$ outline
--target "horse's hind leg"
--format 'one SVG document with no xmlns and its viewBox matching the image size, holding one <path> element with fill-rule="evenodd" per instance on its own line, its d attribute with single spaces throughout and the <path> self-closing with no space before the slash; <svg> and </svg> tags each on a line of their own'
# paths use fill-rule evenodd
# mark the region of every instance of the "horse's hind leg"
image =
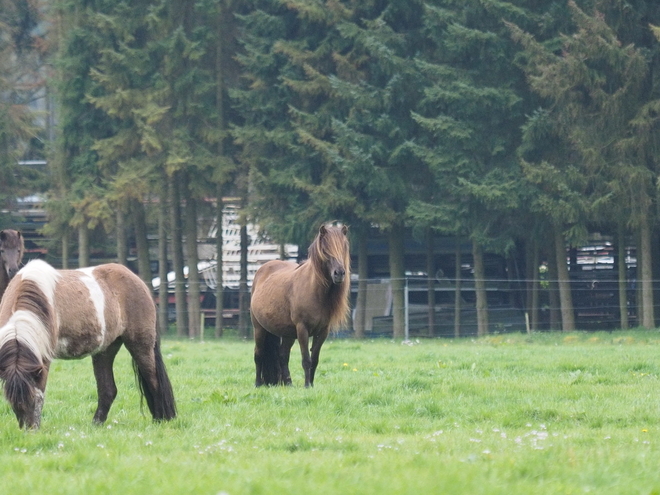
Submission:
<svg viewBox="0 0 660 495">
<path fill-rule="evenodd" d="M 281 381 L 280 356 L 281 338 L 267 331 L 253 318 L 254 335 L 255 341 L 254 359 L 256 371 L 255 386 L 268 385 L 278 385 Z"/>
<path fill-rule="evenodd" d="M 252 317 L 252 321 L 254 332 L 255 347 L 254 350 L 254 360 L 256 373 L 255 382 L 255 386 L 258 387 L 264 384 L 263 375 L 263 356 L 267 334 L 265 330 Z"/>
<path fill-rule="evenodd" d="M 169 420 L 176 417 L 176 407 L 172 387 L 163 362 L 158 335 L 152 348 L 141 342 L 137 343 L 125 339 L 124 343 L 132 357 L 134 362 L 134 366 L 140 390 L 145 399 L 154 420 Z"/>
<path fill-rule="evenodd" d="M 116 356 L 122 344 L 121 340 L 117 339 L 109 346 L 104 351 L 92 356 L 93 368 L 97 384 L 98 404 L 93 420 L 96 423 L 101 424 L 105 422 L 110 408 L 116 397 L 117 393 L 113 370 L 113 364 Z"/>
<path fill-rule="evenodd" d="M 279 353 L 279 357 L 281 374 L 281 383 L 284 385 L 291 385 L 292 381 L 289 368 L 290 351 L 295 342 L 295 338 L 288 338 L 282 337 L 281 342 Z"/>
</svg>

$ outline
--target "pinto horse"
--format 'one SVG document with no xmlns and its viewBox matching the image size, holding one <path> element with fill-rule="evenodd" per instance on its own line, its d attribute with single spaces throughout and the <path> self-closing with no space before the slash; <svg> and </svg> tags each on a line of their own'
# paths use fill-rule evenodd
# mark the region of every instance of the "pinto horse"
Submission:
<svg viewBox="0 0 660 495">
<path fill-rule="evenodd" d="M 149 290 L 141 280 L 127 268 L 118 264 L 109 264 L 75 270 L 57 270 L 42 260 L 33 260 L 21 269 L 11 281 L 0 304 L 0 378 L 4 383 L 4 394 L 15 414 L 21 428 L 39 429 L 49 367 L 53 358 L 72 359 L 91 355 L 98 393 L 98 406 L 92 420 L 98 424 L 104 423 L 117 393 L 113 372 L 113 361 L 123 343 L 133 358 L 134 369 L 141 395 L 146 401 L 154 420 L 168 420 L 176 417 L 176 407 L 171 385 L 162 358 L 156 324 L 156 309 Z"/>
<path fill-rule="evenodd" d="M 24 239 L 20 232 L 12 229 L 0 230 L 0 300 L 10 281 L 18 271 L 24 252 Z"/>
<path fill-rule="evenodd" d="M 267 262 L 258 269 L 253 280 L 251 302 L 251 318 L 254 329 L 255 346 L 254 357 L 256 368 L 256 386 L 281 384 L 291 385 L 291 378 L 288 366 L 291 348 L 297 338 L 300 347 L 306 387 L 313 387 L 315 372 L 318 366 L 320 349 L 331 329 L 335 329 L 346 321 L 349 309 L 350 273 L 350 257 L 346 226 L 339 227 L 322 225 L 316 237 L 309 248 L 309 258 L 300 264 L 276 260 Z M 310 357 L 309 337 L 313 338 Z"/>
</svg>

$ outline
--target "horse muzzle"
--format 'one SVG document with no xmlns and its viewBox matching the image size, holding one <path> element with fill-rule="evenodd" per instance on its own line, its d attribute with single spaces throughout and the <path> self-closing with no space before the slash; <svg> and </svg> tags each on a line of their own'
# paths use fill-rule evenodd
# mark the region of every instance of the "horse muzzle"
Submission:
<svg viewBox="0 0 660 495">
<path fill-rule="evenodd" d="M 341 269 L 337 269 L 333 271 L 332 278 L 334 284 L 342 284 L 345 278 L 345 270 Z"/>
</svg>

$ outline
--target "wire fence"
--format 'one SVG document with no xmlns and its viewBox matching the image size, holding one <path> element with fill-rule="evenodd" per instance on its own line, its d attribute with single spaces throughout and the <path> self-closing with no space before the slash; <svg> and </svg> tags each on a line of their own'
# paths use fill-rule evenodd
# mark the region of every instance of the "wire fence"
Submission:
<svg viewBox="0 0 660 495">
<path fill-rule="evenodd" d="M 340 329 L 338 336 L 355 335 L 357 320 L 364 321 L 361 331 L 365 337 L 385 337 L 393 335 L 395 300 L 403 301 L 406 337 L 444 337 L 469 336 L 478 334 L 476 302 L 476 286 L 478 281 L 473 278 L 434 278 L 412 276 L 401 279 L 381 278 L 351 281 L 351 316 L 347 327 Z M 559 280 L 531 279 L 488 278 L 482 281 L 487 297 L 488 333 L 496 333 L 561 330 L 561 309 L 559 293 Z M 570 291 L 576 328 L 582 330 L 614 330 L 622 327 L 622 311 L 629 327 L 637 326 L 639 310 L 638 306 L 640 281 L 632 278 L 624 282 L 625 297 L 622 304 L 618 279 L 595 277 L 570 278 L 567 282 Z M 224 323 L 228 329 L 238 326 L 241 289 L 227 287 L 224 291 Z M 201 284 L 202 325 L 213 326 L 215 319 L 215 289 Z M 176 314 L 171 293 L 168 303 L 170 320 L 174 319 Z M 653 287 L 660 289 L 660 280 L 652 280 Z M 365 294 L 357 296 L 361 286 Z M 660 297 L 653 304 L 660 306 Z M 244 295 L 249 298 L 249 286 Z M 654 311 L 660 316 L 660 307 Z M 433 292 L 429 298 L 429 286 Z"/>
</svg>

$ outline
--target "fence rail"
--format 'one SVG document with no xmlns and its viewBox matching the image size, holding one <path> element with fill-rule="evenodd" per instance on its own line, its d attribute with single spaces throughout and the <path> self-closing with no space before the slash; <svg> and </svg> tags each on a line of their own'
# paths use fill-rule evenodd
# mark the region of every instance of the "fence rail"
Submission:
<svg viewBox="0 0 660 495">
<path fill-rule="evenodd" d="M 433 330 L 429 327 L 428 282 L 427 277 L 411 276 L 403 279 L 405 326 L 405 338 L 430 335 L 439 337 L 468 336 L 477 334 L 475 278 L 458 279 L 446 278 L 432 280 L 435 297 Z M 501 279 L 489 278 L 484 281 L 488 306 L 489 333 L 524 332 L 530 329 L 531 312 L 537 311 L 536 326 L 533 330 L 560 330 L 558 280 Z M 569 280 L 572 297 L 574 314 L 577 327 L 583 330 L 611 330 L 619 328 L 621 323 L 618 280 L 582 277 Z M 392 336 L 393 322 L 392 307 L 397 284 L 392 284 L 393 279 L 366 279 L 366 295 L 364 308 L 359 307 L 357 295 L 359 280 L 352 280 L 351 295 L 352 317 L 347 328 L 340 329 L 342 334 L 351 335 L 354 331 L 354 320 L 358 311 L 365 311 L 365 336 Z M 636 326 L 639 280 L 629 279 L 626 283 L 626 312 L 630 326 Z M 215 292 L 209 289 L 201 294 L 205 301 L 202 311 L 205 325 L 212 325 L 215 318 Z M 226 304 L 223 316 L 229 326 L 237 322 L 239 290 L 230 289 L 230 302 Z M 538 305 L 536 309 L 529 307 L 530 289 L 534 283 L 538 289 Z M 456 295 L 460 296 L 460 327 L 455 329 Z M 170 297 L 170 319 L 175 318 L 173 293 Z M 656 314 L 660 315 L 660 297 L 657 304 Z M 660 289 L 660 280 L 654 280 L 653 285 Z"/>
</svg>

